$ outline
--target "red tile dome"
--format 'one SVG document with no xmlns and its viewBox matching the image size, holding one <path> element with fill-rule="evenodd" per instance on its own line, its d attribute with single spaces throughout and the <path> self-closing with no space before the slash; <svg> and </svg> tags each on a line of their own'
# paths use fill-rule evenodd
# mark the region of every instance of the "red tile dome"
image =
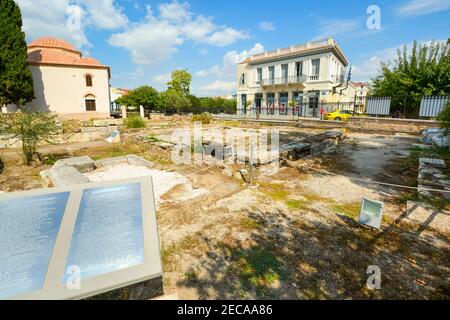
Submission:
<svg viewBox="0 0 450 320">
<path fill-rule="evenodd" d="M 44 48 L 53 48 L 79 52 L 76 48 L 69 43 L 63 40 L 57 38 L 51 37 L 42 37 L 35 40 L 28 45 L 29 48 L 37 48 L 35 47 Z"/>
<path fill-rule="evenodd" d="M 35 40 L 28 45 L 28 63 L 35 65 L 49 64 L 52 65 L 65 65 L 85 67 L 104 67 L 108 68 L 107 66 L 103 65 L 97 60 L 91 57 L 83 57 L 80 51 L 66 41 L 52 37 L 43 37 Z"/>
</svg>

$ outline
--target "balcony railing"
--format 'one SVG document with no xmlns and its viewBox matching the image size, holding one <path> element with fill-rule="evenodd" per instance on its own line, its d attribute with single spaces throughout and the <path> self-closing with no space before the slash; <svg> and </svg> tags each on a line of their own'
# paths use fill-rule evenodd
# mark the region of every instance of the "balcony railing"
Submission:
<svg viewBox="0 0 450 320">
<path fill-rule="evenodd" d="M 294 46 L 287 48 L 283 48 L 268 52 L 266 52 L 249 57 L 249 61 L 251 62 L 267 58 L 270 58 L 291 53 L 296 53 L 329 46 L 337 46 L 337 43 L 332 39 L 326 39 L 324 40 L 320 40 Z"/>
<path fill-rule="evenodd" d="M 263 79 L 260 81 L 256 81 L 256 85 L 260 85 L 265 86 L 270 85 L 291 84 L 297 84 L 306 82 L 306 77 L 307 76 L 304 75 L 300 76 L 292 76 L 273 78 Z"/>
</svg>

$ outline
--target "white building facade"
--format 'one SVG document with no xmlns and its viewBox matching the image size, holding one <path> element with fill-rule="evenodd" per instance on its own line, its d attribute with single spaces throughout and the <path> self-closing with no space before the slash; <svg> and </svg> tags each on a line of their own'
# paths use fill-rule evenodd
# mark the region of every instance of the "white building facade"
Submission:
<svg viewBox="0 0 450 320">
<path fill-rule="evenodd" d="M 252 56 L 246 59 L 238 65 L 237 72 L 237 109 L 238 114 L 258 113 L 263 114 L 295 114 L 301 116 L 319 116 L 319 103 L 342 102 L 351 102 L 354 98 L 346 93 L 348 87 L 345 82 L 345 77 L 348 61 L 337 43 L 334 39 L 327 39 L 281 49 Z"/>
</svg>

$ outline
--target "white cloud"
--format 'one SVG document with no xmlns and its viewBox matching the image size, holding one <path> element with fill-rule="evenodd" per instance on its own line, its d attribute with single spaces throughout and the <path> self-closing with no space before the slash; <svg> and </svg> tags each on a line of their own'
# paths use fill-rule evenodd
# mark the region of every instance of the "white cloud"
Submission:
<svg viewBox="0 0 450 320">
<path fill-rule="evenodd" d="M 425 15 L 427 14 L 449 10 L 450 8 L 450 0 L 410 0 L 405 3 L 397 8 L 396 13 L 399 16 L 409 17 Z"/>
<path fill-rule="evenodd" d="M 221 27 L 219 30 L 215 31 L 212 35 L 205 39 L 206 43 L 222 47 L 225 46 L 229 45 L 237 41 L 237 40 L 246 39 L 250 36 L 245 32 L 233 29 L 234 28 L 225 27 Z"/>
<path fill-rule="evenodd" d="M 204 70 L 199 70 L 201 71 L 196 72 L 196 76 L 200 77 L 204 77 L 208 76 L 208 72 Z"/>
<path fill-rule="evenodd" d="M 242 51 L 243 52 L 231 51 L 227 52 L 224 56 L 222 65 L 216 65 L 212 67 L 208 70 L 200 70 L 195 74 L 200 77 L 205 77 L 211 75 L 221 77 L 234 77 L 236 72 L 236 68 L 237 64 L 252 55 L 258 54 L 264 52 L 264 47 L 260 43 L 256 43 L 251 49 Z"/>
<path fill-rule="evenodd" d="M 260 27 L 258 28 L 264 31 L 275 31 L 276 29 L 273 23 L 274 22 L 265 22 L 267 21 L 259 23 L 258 27 Z"/>
<path fill-rule="evenodd" d="M 236 83 L 234 82 L 226 82 L 217 80 L 207 85 L 201 87 L 201 90 L 207 94 L 208 95 L 216 96 L 219 95 L 228 94 L 232 93 L 236 91 Z"/>
<path fill-rule="evenodd" d="M 86 10 L 88 13 L 89 24 L 90 23 L 99 29 L 114 29 L 126 26 L 128 21 L 127 15 L 123 14 L 122 9 L 118 7 L 114 4 L 114 0 L 78 0 L 78 3 L 86 7 Z"/>
<path fill-rule="evenodd" d="M 211 18 L 206 18 L 202 16 L 199 16 L 192 20 L 184 21 L 180 27 L 180 32 L 187 38 L 196 42 L 208 43 L 209 33 L 216 27 L 213 22 Z"/>
<path fill-rule="evenodd" d="M 217 46 L 225 46 L 249 37 L 247 33 L 227 26 L 218 26 L 213 22 L 213 18 L 191 13 L 189 4 L 176 1 L 159 5 L 157 14 L 153 14 L 149 6 L 147 6 L 147 17 L 139 23 L 131 23 L 116 0 L 17 0 L 22 12 L 23 22 L 28 42 L 42 36 L 53 36 L 65 39 L 79 48 L 91 46 L 85 32 L 87 28 L 106 30 L 125 28 L 125 30 L 114 34 L 109 38 L 109 43 L 114 46 L 123 47 L 130 51 L 133 61 L 139 64 L 153 65 L 169 57 L 176 51 L 176 47 L 180 45 L 186 40 Z"/>
<path fill-rule="evenodd" d="M 121 9 L 116 6 L 113 0 L 98 0 L 94 1 L 82 0 L 16 0 L 21 10 L 23 21 L 23 26 L 28 42 L 43 36 L 52 36 L 61 38 L 70 42 L 78 48 L 87 47 L 91 46 L 85 33 L 86 27 L 92 27 L 98 29 L 113 29 L 125 26 L 128 22 L 127 17 L 123 14 Z"/>
<path fill-rule="evenodd" d="M 147 6 L 147 16 L 141 23 L 130 24 L 124 32 L 113 34 L 108 41 L 111 45 L 127 49 L 131 54 L 133 61 L 138 64 L 153 66 L 161 62 L 170 57 L 185 40 L 191 40 L 197 43 L 203 43 L 218 46 L 223 46 L 231 44 L 238 40 L 248 37 L 247 33 L 225 26 L 218 26 L 214 24 L 213 18 L 195 14 L 189 11 L 189 4 L 176 1 L 166 4 L 162 4 L 158 6 L 158 14 L 154 14 L 149 6 Z"/>
<path fill-rule="evenodd" d="M 46 36 L 55 36 L 66 40 L 78 47 L 87 46 L 91 46 L 84 32 L 83 23 L 85 20 L 85 12 L 82 7 L 75 5 L 69 5 L 69 0 L 16 0 L 21 10 L 23 21 L 23 28 L 29 42 L 39 37 Z M 75 20 L 70 20 L 69 17 L 74 14 L 77 16 Z M 78 18 L 81 22 L 78 24 Z"/>
<path fill-rule="evenodd" d="M 156 82 L 160 84 L 165 84 L 171 80 L 171 74 L 170 72 L 168 73 L 161 74 L 154 76 L 153 80 Z"/>
<path fill-rule="evenodd" d="M 332 20 L 327 19 L 320 22 L 319 31 L 319 35 L 316 36 L 315 39 L 323 39 L 335 36 L 339 34 L 346 33 L 354 32 L 359 28 L 360 24 L 359 20 L 350 19 Z"/>
<path fill-rule="evenodd" d="M 190 7 L 188 3 L 180 3 L 177 1 L 170 3 L 161 4 L 157 7 L 160 13 L 160 18 L 176 21 L 188 20 L 191 16 L 192 15 L 189 11 L 189 7 Z"/>
<path fill-rule="evenodd" d="M 142 23 L 134 25 L 124 32 L 113 34 L 108 41 L 111 45 L 127 49 L 131 54 L 133 62 L 137 64 L 146 65 L 150 66 L 155 65 L 169 57 L 177 50 L 176 46 L 183 43 L 179 35 L 178 29 L 165 20 L 161 20 L 157 19 L 152 16 L 151 10 L 148 10 L 148 14 L 145 21 Z"/>
</svg>

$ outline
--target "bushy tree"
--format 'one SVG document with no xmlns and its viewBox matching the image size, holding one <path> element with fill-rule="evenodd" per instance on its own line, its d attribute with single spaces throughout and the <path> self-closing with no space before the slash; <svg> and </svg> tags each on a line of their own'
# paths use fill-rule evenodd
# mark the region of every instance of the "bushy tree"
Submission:
<svg viewBox="0 0 450 320">
<path fill-rule="evenodd" d="M 56 116 L 46 112 L 31 113 L 23 112 L 18 112 L 16 113 L 8 113 L 4 114 L 0 113 L 0 133 L 4 133 L 12 135 L 14 138 L 18 138 L 22 143 L 22 151 L 26 164 L 30 164 L 33 159 L 33 156 L 37 154 L 37 146 L 39 142 L 45 141 L 51 143 L 54 137 L 60 132 L 56 122 Z"/>
<path fill-rule="evenodd" d="M 168 87 L 168 91 L 172 91 L 178 94 L 179 95 L 186 96 L 190 95 L 190 86 L 192 78 L 192 75 L 186 70 L 188 69 L 185 69 L 181 70 L 176 70 L 172 71 L 171 76 L 171 81 L 167 83 Z"/>
<path fill-rule="evenodd" d="M 125 127 L 130 129 L 137 128 L 145 128 L 146 124 L 145 125 L 145 120 L 138 115 L 134 114 L 131 115 L 125 119 L 124 119 L 123 123 Z"/>
<path fill-rule="evenodd" d="M 422 45 L 414 41 L 411 50 L 405 45 L 402 50 L 398 50 L 396 61 L 382 63 L 379 73 L 373 80 L 372 90 L 374 96 L 389 96 L 393 97 L 393 105 L 406 111 L 413 112 L 419 107 L 421 97 L 427 95 L 445 95 L 450 93 L 450 39 L 445 43 L 441 43 L 433 41 Z"/>
<path fill-rule="evenodd" d="M 227 99 L 220 97 L 213 98 L 209 97 L 202 97 L 204 98 L 200 98 L 202 106 L 202 113 L 203 111 L 216 114 L 219 113 L 235 114 L 236 112 L 236 99 Z"/>
<path fill-rule="evenodd" d="M 11 104 L 15 104 L 19 107 L 27 102 L 30 102 L 34 97 L 33 81 L 31 73 L 27 66 L 27 47 L 25 39 L 25 35 L 22 31 L 22 19 L 20 9 L 14 0 L 0 0 L 0 87 L 0 105 Z"/>
<path fill-rule="evenodd" d="M 176 113 L 180 114 L 190 112 L 191 108 L 191 101 L 187 96 L 181 95 L 171 90 L 167 90 L 161 94 L 163 109 L 166 113 Z"/>
<path fill-rule="evenodd" d="M 191 105 L 190 112 L 196 114 L 200 114 L 202 111 L 202 105 L 201 100 L 197 97 L 193 95 L 189 95 L 188 98 L 190 101 Z"/>
<path fill-rule="evenodd" d="M 159 109 L 161 105 L 161 101 L 160 96 L 157 90 L 150 86 L 145 85 L 137 88 L 129 92 L 128 94 L 116 99 L 116 103 L 120 105 L 134 107 L 138 107 L 141 105 L 146 109 L 150 111 L 153 110 Z"/>
<path fill-rule="evenodd" d="M 446 133 L 446 134 L 450 134 L 450 102 L 449 102 L 444 109 L 438 116 L 437 119 L 440 123 L 441 127 L 445 129 Z"/>
</svg>

